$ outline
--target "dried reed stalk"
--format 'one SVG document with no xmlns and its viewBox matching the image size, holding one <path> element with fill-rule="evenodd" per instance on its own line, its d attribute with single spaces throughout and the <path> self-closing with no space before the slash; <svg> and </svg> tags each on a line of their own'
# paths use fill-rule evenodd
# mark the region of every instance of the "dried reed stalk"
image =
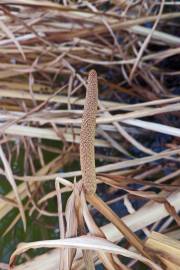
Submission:
<svg viewBox="0 0 180 270">
<path fill-rule="evenodd" d="M 167 270 L 176 270 L 180 269 L 180 241 L 175 240 L 162 234 L 155 232 L 153 232 L 148 238 L 145 243 L 146 248 L 150 249 L 151 251 L 155 253 L 157 257 L 161 260 L 166 267 Z"/>
<path fill-rule="evenodd" d="M 94 151 L 94 144 L 96 121 L 96 117 L 98 94 L 98 87 L 97 76 L 96 71 L 92 70 L 89 74 L 87 91 L 84 110 L 81 128 L 80 153 L 80 157 L 82 177 L 83 183 L 87 197 L 87 200 L 105 216 L 109 220 L 111 220 L 114 225 L 122 232 L 131 244 L 136 247 L 137 250 L 143 255 L 150 258 L 148 254 L 144 250 L 143 244 L 140 240 L 122 221 L 96 194 L 96 185 L 97 187 L 96 178 L 95 158 Z"/>
</svg>

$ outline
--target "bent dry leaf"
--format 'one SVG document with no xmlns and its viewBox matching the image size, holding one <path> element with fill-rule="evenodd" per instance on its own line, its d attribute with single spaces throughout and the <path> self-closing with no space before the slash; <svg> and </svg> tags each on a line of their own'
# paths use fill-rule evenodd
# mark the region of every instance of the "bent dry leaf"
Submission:
<svg viewBox="0 0 180 270">
<path fill-rule="evenodd" d="M 162 270 L 162 268 L 150 260 L 138 254 L 125 249 L 114 244 L 107 240 L 98 237 L 82 236 L 80 237 L 71 238 L 67 239 L 53 240 L 40 241 L 20 244 L 19 246 L 11 256 L 9 264 L 9 269 L 11 270 L 14 264 L 16 257 L 22 253 L 25 252 L 30 249 L 45 248 L 78 248 L 87 250 L 91 250 L 107 252 L 114 254 L 119 254 L 123 256 L 137 260 L 138 260 L 151 267 L 152 269 L 157 270 Z"/>
</svg>

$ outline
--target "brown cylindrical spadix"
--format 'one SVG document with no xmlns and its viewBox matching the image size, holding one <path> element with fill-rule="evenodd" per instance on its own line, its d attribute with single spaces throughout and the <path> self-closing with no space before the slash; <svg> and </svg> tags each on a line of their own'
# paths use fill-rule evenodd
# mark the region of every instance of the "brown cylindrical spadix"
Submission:
<svg viewBox="0 0 180 270">
<path fill-rule="evenodd" d="M 82 177 L 84 187 L 87 194 L 94 194 L 96 191 L 96 182 L 95 163 L 94 142 L 95 138 L 96 122 L 96 117 L 98 101 L 98 87 L 97 74 L 95 70 L 91 70 L 89 73 L 88 80 L 84 110 L 81 127 L 80 138 L 80 158 Z"/>
</svg>

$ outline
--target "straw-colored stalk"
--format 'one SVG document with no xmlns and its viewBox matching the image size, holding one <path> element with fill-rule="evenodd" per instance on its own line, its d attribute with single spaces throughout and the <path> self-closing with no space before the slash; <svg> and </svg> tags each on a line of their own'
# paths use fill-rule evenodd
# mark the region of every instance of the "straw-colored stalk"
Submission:
<svg viewBox="0 0 180 270">
<path fill-rule="evenodd" d="M 83 117 L 81 126 L 80 139 L 80 158 L 82 177 L 84 187 L 86 194 L 86 199 L 96 208 L 103 214 L 104 214 L 107 219 L 112 220 L 113 224 L 121 231 L 132 245 L 143 255 L 149 257 L 146 252 L 144 252 L 143 245 L 139 238 L 131 231 L 113 211 L 96 195 L 96 185 L 97 187 L 96 176 L 95 158 L 94 147 L 95 133 L 96 121 L 97 105 L 98 97 L 98 88 L 97 75 L 95 70 L 91 70 L 88 77 L 88 83 L 86 96 Z"/>
<path fill-rule="evenodd" d="M 167 236 L 156 232 L 152 232 L 152 233 L 148 238 L 146 241 L 145 246 L 152 251 L 156 253 L 156 254 L 166 267 L 167 270 L 176 270 L 180 269 L 180 241 L 178 241 Z"/>
</svg>

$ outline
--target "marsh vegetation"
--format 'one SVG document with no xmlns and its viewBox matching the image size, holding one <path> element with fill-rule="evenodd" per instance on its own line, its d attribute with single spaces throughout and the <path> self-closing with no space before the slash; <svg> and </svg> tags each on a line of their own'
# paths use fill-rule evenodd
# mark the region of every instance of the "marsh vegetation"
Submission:
<svg viewBox="0 0 180 270">
<path fill-rule="evenodd" d="M 0 5 L 0 142 L 0 269 L 35 270 L 118 269 L 177 269 L 180 265 L 179 257 L 180 221 L 178 214 L 180 207 L 180 187 L 179 174 L 180 150 L 179 146 L 180 128 L 179 112 L 180 108 L 180 64 L 180 4 L 175 1 L 69 1 L 1 0 Z"/>
</svg>

